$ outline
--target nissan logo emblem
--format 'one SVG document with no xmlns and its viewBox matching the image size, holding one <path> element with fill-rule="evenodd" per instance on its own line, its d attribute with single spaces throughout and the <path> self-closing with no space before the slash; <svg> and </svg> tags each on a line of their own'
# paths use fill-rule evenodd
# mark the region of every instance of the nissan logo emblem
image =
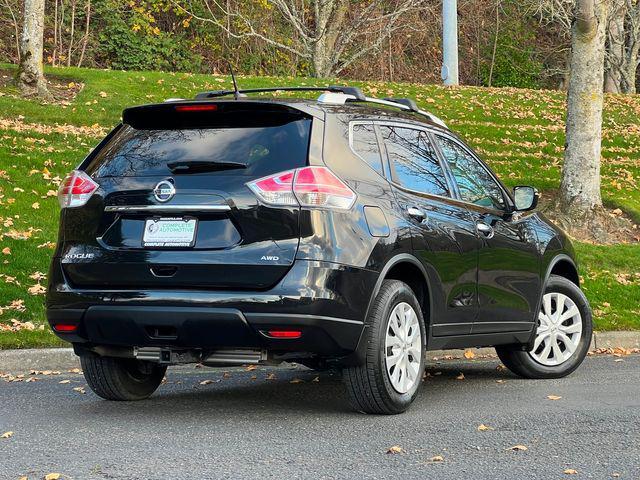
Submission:
<svg viewBox="0 0 640 480">
<path fill-rule="evenodd" d="M 176 192 L 175 188 L 172 182 L 168 180 L 163 180 L 158 183 L 155 187 L 153 191 L 154 196 L 157 201 L 163 203 L 171 200 L 174 196 Z"/>
</svg>

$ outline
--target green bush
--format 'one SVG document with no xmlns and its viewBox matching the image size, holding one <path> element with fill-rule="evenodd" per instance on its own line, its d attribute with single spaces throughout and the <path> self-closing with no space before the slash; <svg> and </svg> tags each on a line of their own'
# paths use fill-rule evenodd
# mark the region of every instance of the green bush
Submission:
<svg viewBox="0 0 640 480">
<path fill-rule="evenodd" d="M 109 0 L 98 4 L 102 11 L 97 13 L 104 21 L 98 37 L 98 44 L 96 48 L 96 59 L 102 66 L 116 69 L 139 70 L 200 71 L 202 67 L 203 58 L 191 49 L 191 41 L 183 34 L 170 31 L 162 30 L 155 25 L 155 21 L 150 12 L 141 8 L 125 9 L 117 8 L 122 3 Z"/>
</svg>

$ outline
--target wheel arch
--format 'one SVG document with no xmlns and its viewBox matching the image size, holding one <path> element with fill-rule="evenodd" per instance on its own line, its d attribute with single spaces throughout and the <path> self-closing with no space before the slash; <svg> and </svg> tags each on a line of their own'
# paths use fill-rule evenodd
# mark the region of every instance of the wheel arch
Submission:
<svg viewBox="0 0 640 480">
<path fill-rule="evenodd" d="M 391 279 L 403 281 L 411 288 L 421 305 L 426 328 L 431 318 L 432 292 L 425 267 L 417 258 L 410 254 L 404 253 L 392 257 L 385 265 L 381 271 L 369 301 L 365 318 L 365 323 L 374 299 L 378 294 L 384 280 Z"/>
<path fill-rule="evenodd" d="M 553 258 L 548 266 L 544 281 L 545 281 L 545 285 L 551 275 L 557 275 L 565 278 L 573 282 L 576 286 L 580 287 L 580 280 L 577 267 L 574 261 L 566 254 L 562 254 Z"/>
<path fill-rule="evenodd" d="M 403 281 L 411 287 L 421 305 L 425 322 L 425 328 L 428 333 L 429 329 L 429 322 L 432 317 L 431 312 L 432 304 L 432 290 L 430 286 L 426 269 L 422 263 L 413 255 L 406 253 L 401 253 L 390 258 L 380 272 L 369 301 L 364 319 L 364 326 L 356 350 L 349 355 L 341 359 L 342 366 L 350 366 L 363 364 L 366 354 L 367 342 L 363 340 L 370 325 L 366 322 L 374 301 L 380 290 L 385 279 L 394 279 Z M 416 293 L 417 285 L 420 285 L 420 294 Z"/>
<path fill-rule="evenodd" d="M 538 303 L 536 309 L 536 316 L 533 321 L 535 322 L 539 311 L 541 307 L 544 294 L 549 278 L 553 275 L 558 275 L 566 278 L 580 288 L 580 281 L 577 266 L 574 260 L 568 255 L 563 253 L 554 256 L 548 264 L 546 270 L 541 287 Z M 529 349 L 533 348 L 533 343 L 535 339 L 536 328 L 533 328 L 530 339 L 527 345 L 528 350 Z"/>
</svg>

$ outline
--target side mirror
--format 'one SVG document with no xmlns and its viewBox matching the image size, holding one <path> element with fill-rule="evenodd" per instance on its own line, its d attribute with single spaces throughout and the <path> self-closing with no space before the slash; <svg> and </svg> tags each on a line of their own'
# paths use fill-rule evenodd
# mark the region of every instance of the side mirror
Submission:
<svg viewBox="0 0 640 480">
<path fill-rule="evenodd" d="M 526 186 L 516 186 L 513 190 L 515 206 L 515 211 L 527 211 L 535 209 L 538 203 L 539 197 L 538 191 L 534 187 Z"/>
</svg>

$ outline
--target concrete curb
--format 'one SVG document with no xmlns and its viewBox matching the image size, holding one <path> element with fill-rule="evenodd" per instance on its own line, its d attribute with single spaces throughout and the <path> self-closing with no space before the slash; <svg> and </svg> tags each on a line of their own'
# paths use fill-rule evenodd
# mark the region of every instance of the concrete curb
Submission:
<svg viewBox="0 0 640 480">
<path fill-rule="evenodd" d="M 0 372 L 7 373 L 26 373 L 32 370 L 39 370 L 65 371 L 80 367 L 79 360 L 71 348 L 47 348 L 43 349 L 0 350 Z M 594 332 L 591 344 L 591 350 L 613 348 L 635 349 L 640 348 L 640 331 L 614 331 L 612 332 Z M 462 358 L 464 350 L 437 350 L 428 352 L 429 359 L 438 358 Z M 473 350 L 476 356 L 495 355 L 495 350 L 491 348 L 480 348 Z"/>
</svg>

